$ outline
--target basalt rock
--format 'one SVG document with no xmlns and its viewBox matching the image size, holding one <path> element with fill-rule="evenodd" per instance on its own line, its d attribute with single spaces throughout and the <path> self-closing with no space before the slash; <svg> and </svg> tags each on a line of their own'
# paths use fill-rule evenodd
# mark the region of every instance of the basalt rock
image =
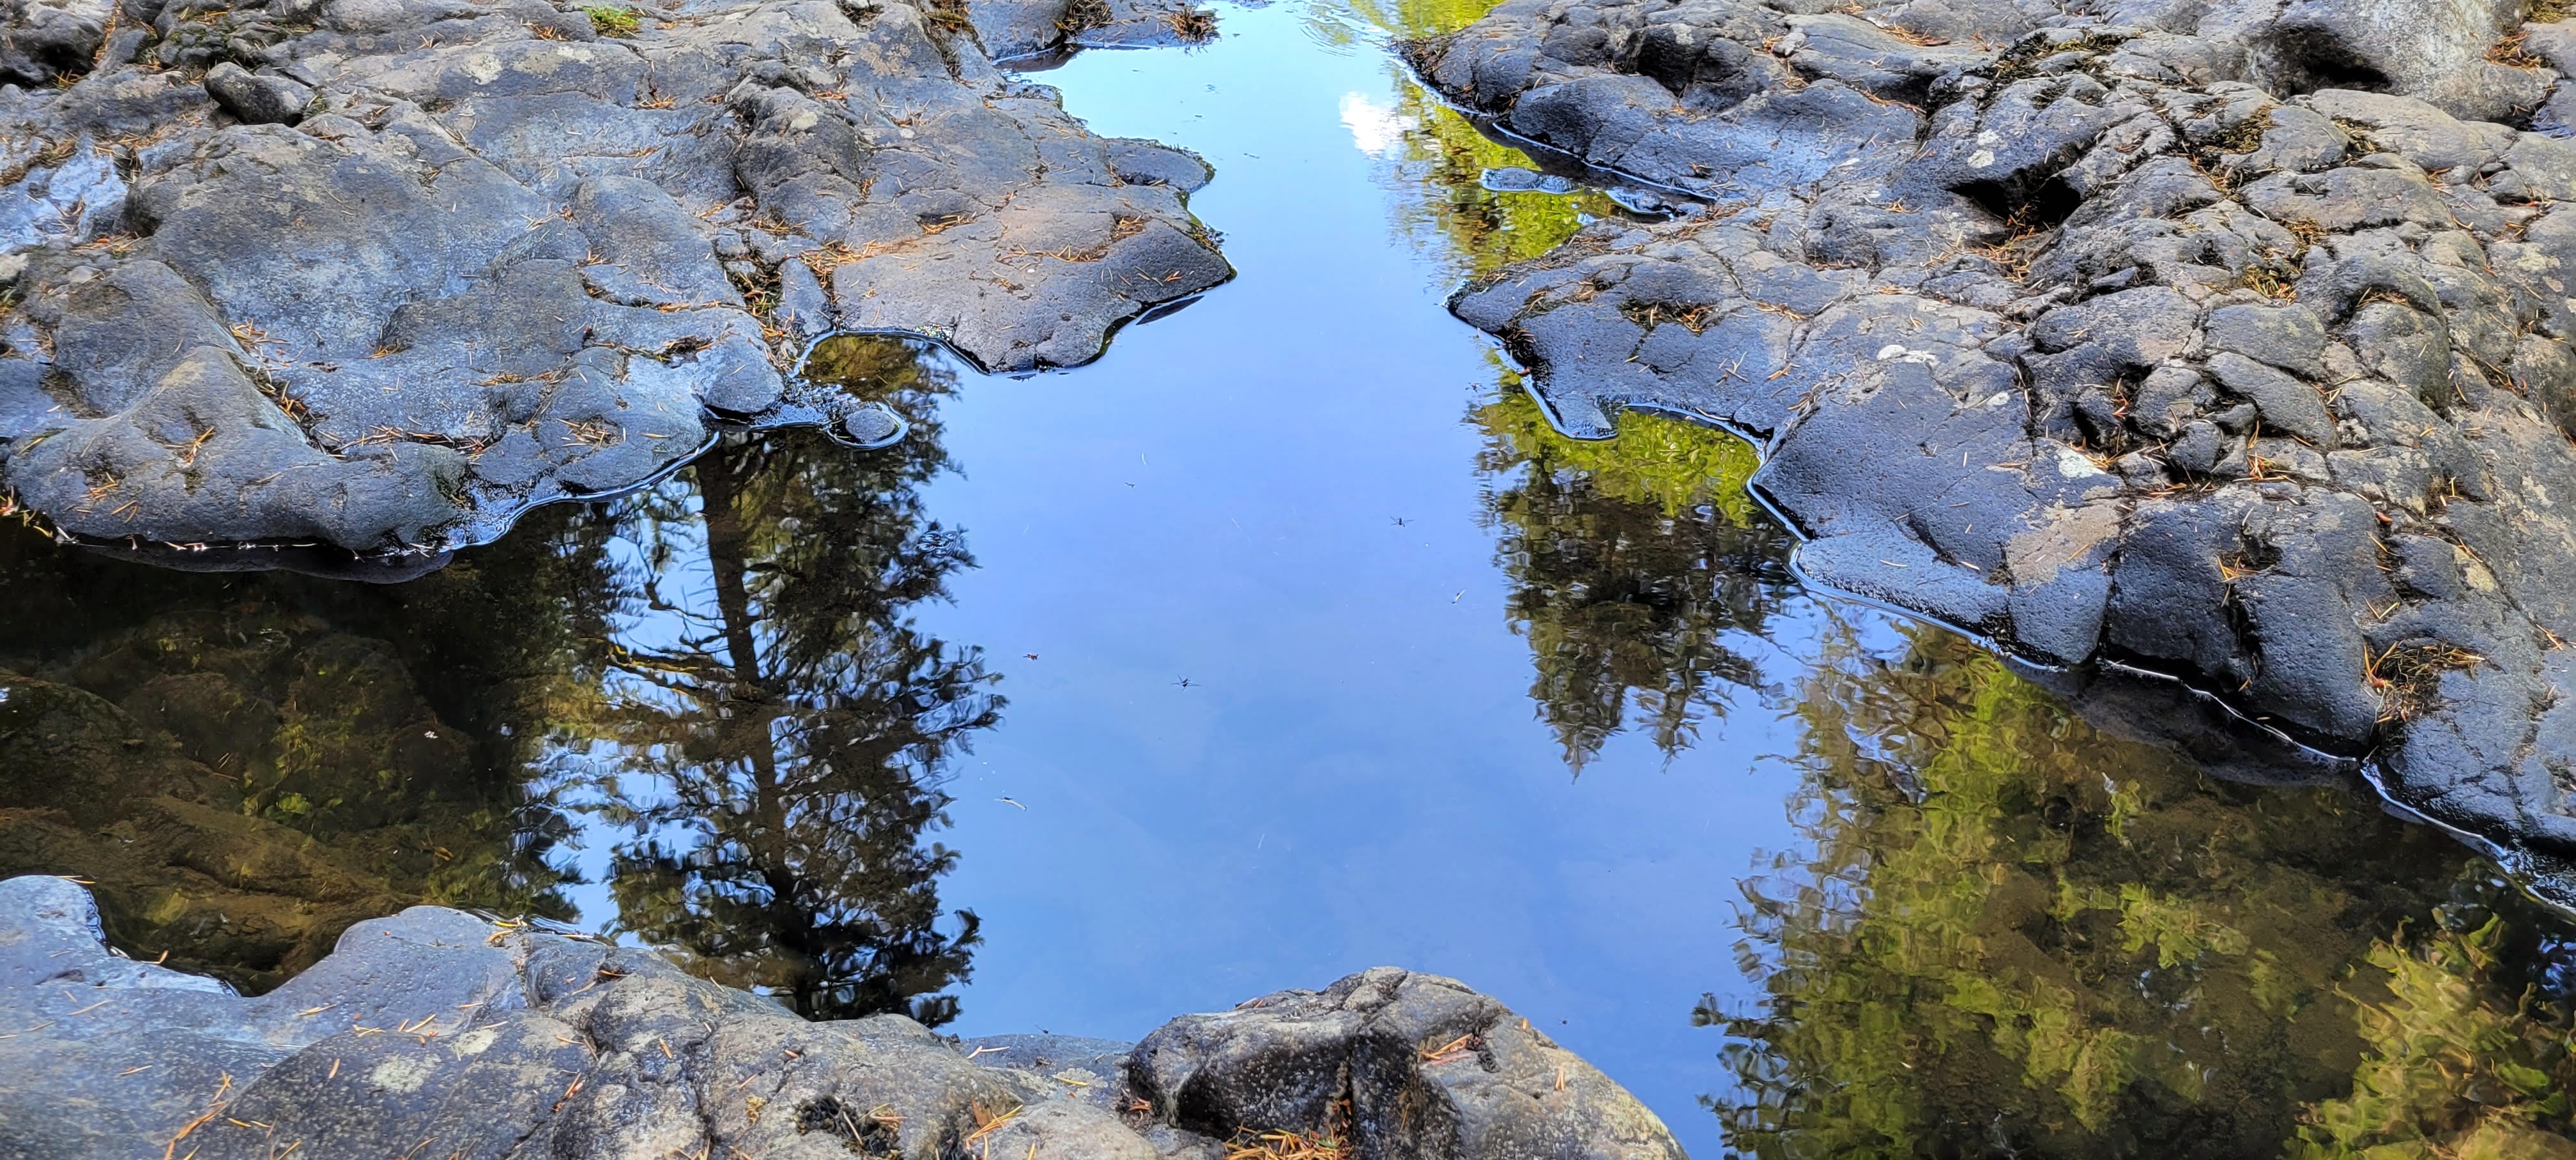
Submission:
<svg viewBox="0 0 2576 1160">
<path fill-rule="evenodd" d="M 787 374 L 810 336 L 839 328 L 935 337 L 991 370 L 1024 370 L 1088 362 L 1123 321 L 1221 283 L 1231 272 L 1184 203 L 1210 172 L 1197 158 L 1146 142 L 1099 139 L 1062 111 L 1053 91 L 997 72 L 974 29 L 1013 6 L 818 0 L 674 0 L 654 6 L 558 7 L 540 0 L 272 0 L 268 3 L 30 0 L 0 14 L 0 483 L 68 536 L 136 544 L 321 544 L 362 553 L 435 550 L 491 537 L 531 503 L 635 487 L 697 453 L 717 426 L 802 421 L 889 437 L 884 419 Z M 1050 10 L 1028 35 L 1053 45 L 1069 26 Z"/>
<path fill-rule="evenodd" d="M 1548 255 L 1462 289 L 1452 310 L 1507 342 L 1568 431 L 1604 437 L 1622 407 L 1698 416 L 1755 436 L 1768 450 L 1757 484 L 1806 537 L 1798 565 L 1818 582 L 1960 626 L 2044 665 L 2107 664 L 2180 678 L 2289 738 L 2370 762 L 2391 797 L 2548 875 L 2576 862 L 2576 509 L 2576 146 L 2543 133 L 2454 115 L 2504 116 L 2537 105 L 2562 81 L 2535 51 L 2559 51 L 2576 26 L 2523 25 L 2518 7 L 2343 4 L 2055 10 L 1917 0 L 1816 16 L 1794 0 L 1511 0 L 1462 33 L 1408 50 L 1435 85 L 1513 132 L 1709 201 L 1704 211 L 1664 224 L 1600 223 Z"/>
<path fill-rule="evenodd" d="M 425 906 L 351 927 L 330 956 L 266 995 L 242 999 L 213 981 L 120 957 L 101 945 L 89 896 L 62 878 L 0 880 L 0 1017 L 17 1032 L 0 1042 L 1 1155 L 32 1158 L 467 1155 L 848 1157 L 1061 1156 L 1100 1160 L 1218 1160 L 1227 1142 L 1330 1138 L 1367 1157 L 1665 1160 L 1683 1155 L 1659 1120 L 1624 1091 L 1496 1002 L 1450 980 L 1381 967 L 1316 991 L 1280 991 L 1216 1015 L 1183 1016 L 1136 1045 L 1044 1035 L 958 1042 L 899 1016 L 809 1023 L 766 999 L 688 976 L 660 956 Z"/>
</svg>

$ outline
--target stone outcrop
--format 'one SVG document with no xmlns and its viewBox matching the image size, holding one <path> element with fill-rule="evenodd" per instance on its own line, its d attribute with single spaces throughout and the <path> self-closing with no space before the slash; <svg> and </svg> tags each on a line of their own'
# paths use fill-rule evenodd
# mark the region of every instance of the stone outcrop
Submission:
<svg viewBox="0 0 2576 1160">
<path fill-rule="evenodd" d="M 1093 137 L 1045 89 L 998 72 L 976 30 L 1012 24 L 1015 52 L 1140 24 L 1203 33 L 1203 13 L 1047 0 L 677 0 L 658 6 L 558 7 L 542 0 L 40 0 L 0 7 L 0 483 L 71 537 L 145 545 L 320 544 L 365 554 L 436 550 L 490 538 L 530 504 L 635 487 L 696 454 L 716 427 L 815 421 L 862 442 L 894 437 L 899 427 L 838 392 L 804 388 L 791 372 L 807 340 L 835 329 L 928 335 L 995 371 L 1076 365 L 1096 357 L 1117 325 L 1221 283 L 1231 272 L 1184 202 L 1211 174 L 1198 158 L 1154 143 Z"/>
<path fill-rule="evenodd" d="M 2079 7 L 1918 0 L 1828 9 L 1798 0 L 1509 0 L 1463 33 L 1409 46 L 1423 75 L 1506 131 L 1634 179 L 1706 198 L 1704 211 L 1664 224 L 1599 223 L 1547 256 L 1461 290 L 1454 312 L 1507 342 L 1565 429 L 1602 436 L 1621 407 L 1696 416 L 1752 435 L 1768 450 L 1758 487 L 1806 538 L 1797 562 L 1817 582 L 1956 625 L 2042 665 L 2105 663 L 2174 676 L 2302 743 L 2364 755 L 2392 798 L 2544 872 L 2576 853 L 2576 651 L 2576 446 L 2576 297 L 2576 146 L 2547 132 L 2472 117 L 2548 116 L 2566 85 L 2549 62 L 2575 26 L 2523 24 L 2519 6 L 2340 3 Z"/>
<path fill-rule="evenodd" d="M 1496 1002 L 1452 980 L 1380 967 L 1314 991 L 1280 991 L 1218 1014 L 1181 1017 L 1134 1045 L 1042 1035 L 958 1042 L 900 1016 L 808 1023 L 766 999 L 688 976 L 658 955 L 426 906 L 349 928 L 332 955 L 264 996 L 240 998 L 216 982 L 125 959 L 102 946 L 87 893 L 62 878 L 21 877 L 0 885 L 0 1076 L 0 1121 L 11 1125 L 0 1154 L 14 1157 L 545 1156 L 1052 1157 L 1219 1160 L 1232 1144 L 1291 1155 L 1305 1142 L 1329 1138 L 1359 1157 L 1676 1160 L 1683 1154 L 1657 1118 L 1611 1081 Z"/>
</svg>

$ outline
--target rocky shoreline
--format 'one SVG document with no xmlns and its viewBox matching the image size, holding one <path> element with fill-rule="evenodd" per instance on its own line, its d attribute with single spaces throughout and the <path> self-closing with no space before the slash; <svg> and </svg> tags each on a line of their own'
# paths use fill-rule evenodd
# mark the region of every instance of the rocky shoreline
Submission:
<svg viewBox="0 0 2576 1160">
<path fill-rule="evenodd" d="M 2558 498 L 2575 493 L 2574 197 L 2576 26 L 2518 4 L 2296 3 L 2047 5 L 1923 0 L 1832 8 L 1820 0 L 1508 0 L 1463 32 L 1406 46 L 1427 81 L 1504 132 L 1713 207 L 1661 225 L 1609 222 L 1458 294 L 1455 313 L 1506 342 L 1566 430 L 1601 436 L 1631 406 L 1727 424 L 1766 445 L 1758 489 L 1806 539 L 1797 563 L 1815 582 L 1951 624 L 2043 666 L 2106 665 L 2173 677 L 2298 742 L 2371 763 L 2392 798 L 2543 873 L 2576 854 L 2574 709 L 2576 532 Z M 531 504 L 619 492 L 670 472 L 724 427 L 812 421 L 863 444 L 900 434 L 890 415 L 792 373 L 808 341 L 839 329 L 921 334 L 997 371 L 1089 361 L 1119 325 L 1213 287 L 1232 273 L 1184 201 L 1211 173 L 1186 152 L 1088 134 L 1046 90 L 993 64 L 1072 46 L 1205 36 L 1205 12 L 1080 0 L 891 3 L 731 0 L 567 10 L 534 0 L 68 0 L 14 6 L 0 22 L 0 473 L 13 503 L 71 539 L 141 548 L 316 545 L 362 555 L 430 554 L 495 536 Z"/>
<path fill-rule="evenodd" d="M 1755 485 L 1805 538 L 1797 563 L 1814 582 L 1951 624 L 2043 666 L 2113 666 L 2175 678 L 2307 746 L 2361 758 L 2396 802 L 2502 849 L 2509 863 L 2546 878 L 2576 858 L 2576 652 L 2576 531 L 2564 498 L 2576 495 L 2576 297 L 2576 145 L 2566 139 L 2576 27 L 2522 6 L 2402 3 L 2036 4 L 1510 0 L 1462 32 L 1407 47 L 1426 80 L 1500 129 L 1636 180 L 1711 200 L 1711 210 L 1665 224 L 1598 223 L 1548 255 L 1461 290 L 1452 310 L 1505 342 L 1567 430 L 1604 436 L 1623 407 L 1682 414 L 1748 432 L 1767 452 Z"/>
<path fill-rule="evenodd" d="M 720 428 L 812 421 L 865 445 L 899 433 L 889 413 L 799 383 L 792 369 L 815 335 L 844 330 L 919 333 L 999 372 L 1075 365 L 1095 358 L 1118 325 L 1222 283 L 1232 272 L 1184 202 L 1211 174 L 1197 157 L 1148 142 L 1097 138 L 1064 113 L 1053 90 L 1000 73 L 992 56 L 1206 35 L 1197 9 L 1082 0 L 903 3 L 714 0 L 564 8 L 534 0 L 44 0 L 0 8 L 0 473 L 12 499 L 68 538 L 134 546 L 318 545 L 361 555 L 428 553 L 493 538 L 529 505 L 632 489 L 694 457 Z"/>
<path fill-rule="evenodd" d="M 1805 539 L 1796 563 L 1814 583 L 1960 627 L 2025 663 L 2168 677 L 2291 740 L 2361 762 L 2392 801 L 2485 843 L 2567 900 L 2576 858 L 2576 521 L 2576 142 L 2576 24 L 2550 5 L 2354 0 L 2048 5 L 2000 0 L 1508 0 L 1466 30 L 1406 46 L 1425 80 L 1496 130 L 1708 208 L 1656 225 L 1608 220 L 1455 296 L 1454 313 L 1505 343 L 1565 431 L 1606 437 L 1625 408 L 1680 415 L 1747 433 L 1765 450 L 1755 488 Z M 1082 364 L 1121 326 L 1221 284 L 1232 272 L 1185 200 L 1212 172 L 1182 150 L 1089 134 L 1048 91 L 995 65 L 1072 46 L 1204 36 L 1198 9 L 1091 0 L 708 0 L 570 9 L 536 0 L 18 0 L 0 20 L 0 484 L 66 539 L 143 548 L 317 545 L 362 556 L 423 556 L 492 537 L 532 504 L 621 492 L 674 470 L 724 428 L 812 422 L 863 445 L 899 435 L 891 416 L 794 373 L 815 337 L 849 330 L 923 335 L 996 372 Z M 360 1152 L 415 1134 L 471 1155 L 545 1138 L 575 1149 L 923 1154 L 1059 1145 L 1085 1155 L 1214 1156 L 1249 1131 L 1348 1134 L 1366 1155 L 1679 1155 L 1650 1112 L 1490 1002 L 1448 981 L 1384 970 L 1172 1024 L 1140 1044 L 946 1041 L 898 1017 L 812 1025 L 645 955 L 431 909 L 358 925 L 322 963 L 260 1000 L 101 951 L 86 897 L 55 879 L 0 883 L 10 1074 L 53 1076 L 0 1099 L 94 1092 L 83 1116 L 21 1106 L 59 1155 L 112 1138 L 148 1153 L 185 1127 L 207 1156 L 270 1152 L 293 1130 Z M 714 1076 L 770 1093 L 734 1104 Z"/>
<path fill-rule="evenodd" d="M 332 954 L 270 993 L 243 999 L 215 981 L 129 960 L 103 947 L 88 893 L 63 878 L 0 880 L 0 1044 L 1 1156 L 58 1157 L 466 1156 L 1057 1157 L 1211 1160 L 1243 1154 L 1293 1156 L 1318 1139 L 1367 1156 L 1676 1159 L 1684 1154 L 1651 1110 L 1497 1002 L 1448 979 L 1379 967 L 1314 991 L 1281 991 L 1215 1014 L 1181 1016 L 1134 1045 L 1061 1036 L 942 1037 L 899 1015 L 810 1023 L 764 998 L 688 976 L 659 955 L 427 906 L 350 927 Z"/>
</svg>

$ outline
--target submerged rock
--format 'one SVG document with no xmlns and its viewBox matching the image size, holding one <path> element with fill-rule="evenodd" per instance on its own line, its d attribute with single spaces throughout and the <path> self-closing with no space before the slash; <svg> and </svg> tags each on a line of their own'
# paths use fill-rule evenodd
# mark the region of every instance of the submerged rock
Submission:
<svg viewBox="0 0 2576 1160">
<path fill-rule="evenodd" d="M 1599 223 L 1548 255 L 1462 289 L 1453 311 L 1509 344 L 1566 430 L 1605 437 L 1619 408 L 1644 407 L 1724 423 L 1766 442 L 1757 483 L 1806 537 L 1797 562 L 1819 582 L 1957 625 L 2040 664 L 2107 663 L 2181 678 L 2289 737 L 2347 755 L 2371 754 L 2392 798 L 2549 871 L 2576 864 L 2576 651 L 2576 451 L 2575 144 L 2484 120 L 2535 106 L 2566 83 L 2522 44 L 2554 48 L 2576 25 L 2523 25 L 2519 6 L 2288 5 L 2081 8 L 1911 0 L 1817 15 L 1796 0 L 1511 0 L 1465 31 L 1408 50 L 1435 86 L 1506 128 L 1631 176 L 1712 198 L 1714 209 L 1672 224 Z"/>
<path fill-rule="evenodd" d="M 1325 989 L 1264 995 L 1223 1014 L 1181 1017 L 1136 1045 L 1048 1036 L 958 1042 L 900 1016 L 808 1023 L 766 999 L 691 977 L 658 955 L 423 906 L 349 928 L 332 955 L 266 995 L 242 999 L 213 981 L 122 958 L 103 947 L 87 892 L 59 877 L 0 880 L 0 1018 L 21 1032 L 0 1041 L 0 1121 L 10 1124 L 12 1156 L 271 1157 L 292 1149 L 323 1156 L 882 1156 L 972 1155 L 1215 1160 L 1230 1141 L 1334 1138 L 1371 1157 L 1665 1160 L 1683 1155 L 1659 1120 L 1615 1084 L 1494 1001 L 1448 979 L 1379 967 Z"/>
<path fill-rule="evenodd" d="M 1072 365 L 1094 359 L 1118 324 L 1231 276 L 1183 200 L 1209 176 L 1199 159 L 1152 143 L 1092 137 L 1046 90 L 996 71 L 960 5 L 794 0 L 675 0 L 655 6 L 557 7 L 541 0 L 274 0 L 266 5 L 103 1 L 0 7 L 0 14 L 0 476 L 18 500 L 76 538 L 146 543 L 318 543 L 363 553 L 436 549 L 490 537 L 530 503 L 631 488 L 698 452 L 716 424 L 759 423 L 788 409 L 841 426 L 848 403 L 783 377 L 810 336 L 837 328 L 929 335 L 996 371 Z M 1046 6 L 985 0 L 976 13 Z"/>
</svg>

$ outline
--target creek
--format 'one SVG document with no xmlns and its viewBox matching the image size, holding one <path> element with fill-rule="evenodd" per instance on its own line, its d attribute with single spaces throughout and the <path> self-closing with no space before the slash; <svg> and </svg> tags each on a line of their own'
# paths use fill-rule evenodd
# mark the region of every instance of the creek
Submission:
<svg viewBox="0 0 2576 1160">
<path fill-rule="evenodd" d="M 2448 837 L 2391 819 L 2353 786 L 2250 787 L 2101 728 L 1956 635 L 1804 591 L 1788 564 L 1793 541 L 1744 492 L 1753 451 L 1715 430 L 1634 414 L 1607 443 L 1557 435 L 1492 344 L 1442 309 L 1460 281 L 1540 253 L 1615 204 L 1595 190 L 1498 192 L 1531 163 L 1428 98 L 1390 54 L 1390 37 L 1455 27 L 1476 13 L 1316 3 L 1222 8 L 1222 36 L 1198 50 L 1089 51 L 1040 73 L 1095 130 L 1196 149 L 1218 175 L 1193 201 L 1240 275 L 1183 311 L 1123 331 L 1096 365 L 1023 379 L 978 376 L 933 348 L 878 337 L 828 340 L 813 370 L 908 417 L 904 442 L 862 452 L 794 431 L 735 437 L 648 493 L 533 513 L 510 535 L 418 580 L 376 587 L 280 573 L 184 574 L 63 550 L 20 530 L 0 541 L 0 869 L 91 878 L 119 946 L 262 989 L 314 960 L 345 923 L 420 901 L 532 914 L 668 949 L 706 976 L 765 989 L 818 1018 L 903 1010 L 965 1036 L 1036 1030 L 1132 1039 L 1169 1017 L 1386 963 L 1455 976 L 1503 1000 L 1654 1106 L 1696 1155 L 2283 1155 L 2302 1128 L 2326 1144 L 2564 1124 L 2568 930 Z"/>
</svg>

